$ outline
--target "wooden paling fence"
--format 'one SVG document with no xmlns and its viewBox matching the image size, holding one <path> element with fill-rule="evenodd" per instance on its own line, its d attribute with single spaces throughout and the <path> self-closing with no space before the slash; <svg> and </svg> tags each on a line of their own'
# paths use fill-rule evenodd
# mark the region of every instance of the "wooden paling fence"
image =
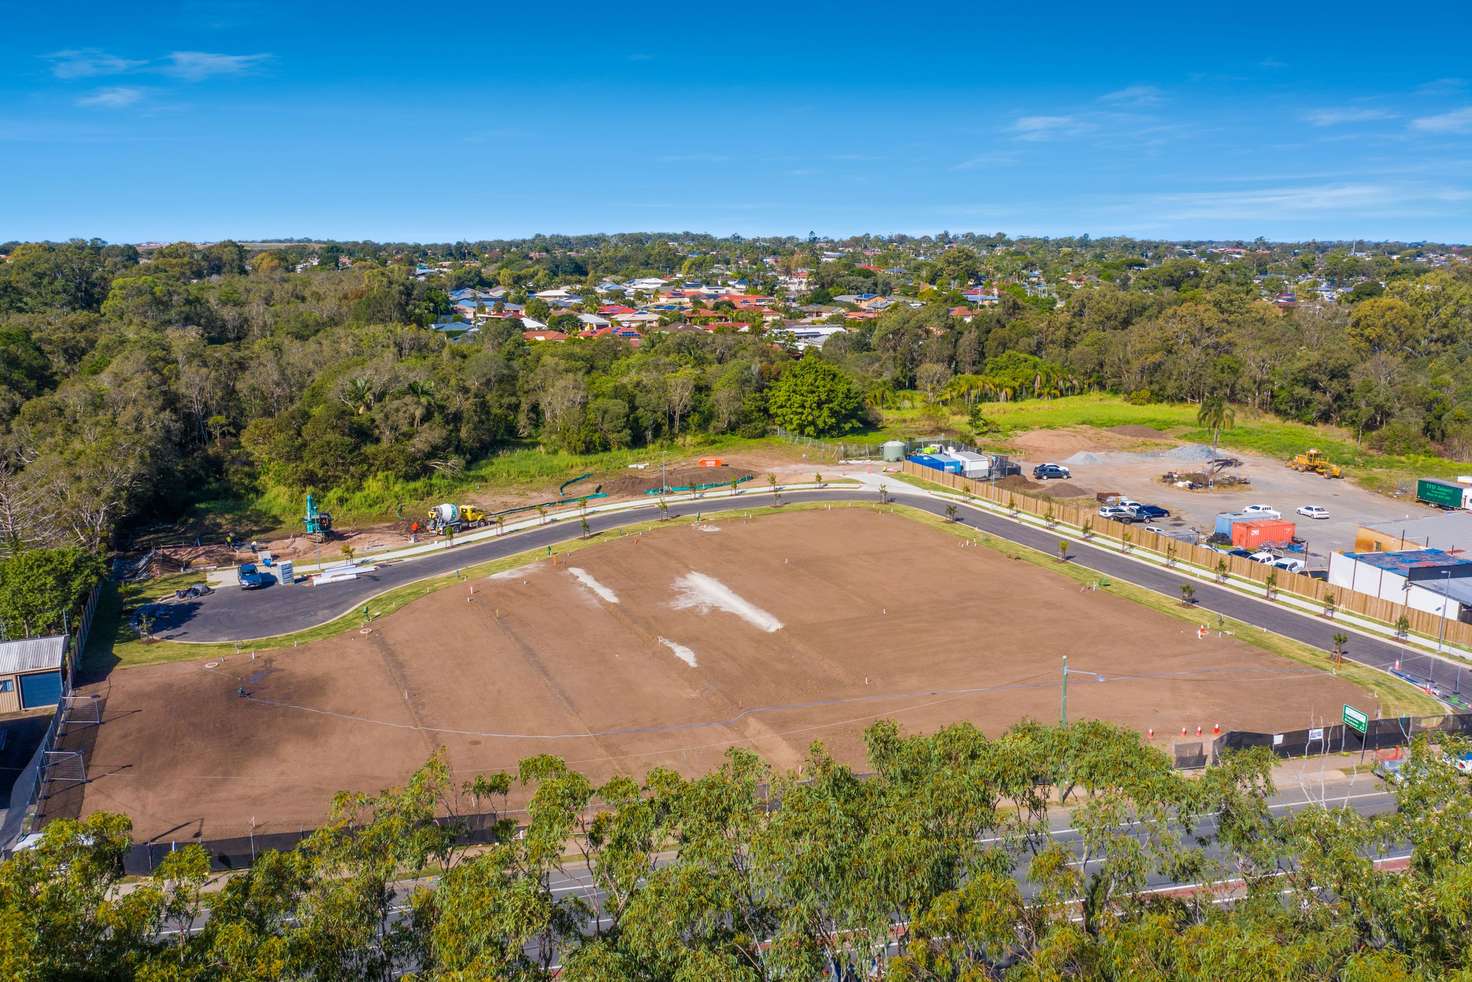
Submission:
<svg viewBox="0 0 1472 982">
<path fill-rule="evenodd" d="M 1447 644 L 1472 649 L 1472 624 L 1441 618 L 1436 614 L 1331 584 L 1325 581 L 1260 564 L 1243 557 L 1230 556 L 1202 545 L 1194 545 L 1098 516 L 1096 506 L 1082 506 L 997 487 L 992 484 L 903 461 L 903 473 L 1026 514 L 1080 530 L 1087 521 L 1094 535 L 1120 542 L 1165 558 L 1173 556 L 1178 563 L 1195 567 L 1212 575 L 1223 569 L 1232 576 L 1262 584 L 1265 593 L 1269 576 L 1276 573 L 1275 590 L 1323 605 L 1332 595 L 1335 609 L 1393 625 L 1404 615 L 1412 632 L 1435 639 L 1443 630 Z"/>
</svg>

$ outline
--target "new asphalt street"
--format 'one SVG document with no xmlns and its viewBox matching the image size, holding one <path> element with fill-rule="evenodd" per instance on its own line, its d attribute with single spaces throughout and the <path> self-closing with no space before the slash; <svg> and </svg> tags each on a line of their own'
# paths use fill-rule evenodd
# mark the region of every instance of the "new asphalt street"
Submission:
<svg viewBox="0 0 1472 982">
<path fill-rule="evenodd" d="M 565 519 L 551 524 L 464 544 L 425 556 L 385 564 L 355 580 L 319 585 L 274 586 L 251 592 L 227 586 L 204 598 L 163 606 L 155 626 L 156 636 L 183 642 L 235 642 L 303 630 L 350 612 L 391 588 L 461 568 L 575 539 L 582 534 L 579 524 Z M 1378 668 L 1389 668 L 1399 661 L 1404 670 L 1428 679 L 1447 691 L 1460 691 L 1462 667 L 1450 660 L 1357 633 L 1332 620 L 1202 582 L 1095 545 L 1073 543 L 1069 560 L 1113 580 L 1125 581 L 1177 598 L 1182 584 L 1191 582 L 1205 624 L 1217 613 L 1306 643 L 1329 653 L 1336 632 L 1350 635 L 1345 658 Z M 941 516 L 953 502 L 963 523 L 980 531 L 1055 555 L 1059 538 L 1051 532 L 962 503 L 947 501 L 907 484 L 888 485 L 889 499 Z M 738 496 L 671 503 L 668 515 L 713 515 L 771 505 L 771 491 L 752 489 Z M 880 490 L 870 484 L 860 487 L 781 491 L 781 501 L 844 503 L 879 501 Z M 654 506 L 587 515 L 593 533 L 658 519 L 662 513 Z"/>
</svg>

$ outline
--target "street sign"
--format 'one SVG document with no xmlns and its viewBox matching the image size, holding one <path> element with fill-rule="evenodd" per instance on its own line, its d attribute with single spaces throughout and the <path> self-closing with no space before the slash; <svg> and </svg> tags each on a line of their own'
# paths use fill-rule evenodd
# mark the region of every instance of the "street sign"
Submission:
<svg viewBox="0 0 1472 982">
<path fill-rule="evenodd" d="M 1368 718 L 1366 714 L 1345 703 L 1342 716 L 1344 725 L 1363 736 L 1367 734 Z"/>
</svg>

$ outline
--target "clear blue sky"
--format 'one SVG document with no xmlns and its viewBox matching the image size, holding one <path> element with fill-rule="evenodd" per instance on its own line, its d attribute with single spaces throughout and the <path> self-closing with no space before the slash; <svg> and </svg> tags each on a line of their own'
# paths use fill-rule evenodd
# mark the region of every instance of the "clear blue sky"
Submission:
<svg viewBox="0 0 1472 982">
<path fill-rule="evenodd" d="M 0 37 L 0 239 L 97 236 L 113 241 L 309 236 L 440 241 L 557 232 L 691 229 L 721 234 L 963 231 L 1168 237 L 1472 239 L 1472 3 L 1259 7 L 1242 3 L 1053 3 L 1032 14 L 1028 4 L 768 4 L 272 3 L 230 0 L 134 4 L 53 2 L 6 5 Z"/>
</svg>

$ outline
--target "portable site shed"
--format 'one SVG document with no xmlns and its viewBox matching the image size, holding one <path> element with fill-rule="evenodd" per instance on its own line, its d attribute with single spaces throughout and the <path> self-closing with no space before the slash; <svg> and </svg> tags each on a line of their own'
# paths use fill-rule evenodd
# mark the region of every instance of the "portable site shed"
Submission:
<svg viewBox="0 0 1472 982">
<path fill-rule="evenodd" d="M 67 638 L 64 634 L 46 637 L 5 642 L 0 642 L 0 714 L 53 706 L 61 702 Z"/>
</svg>

